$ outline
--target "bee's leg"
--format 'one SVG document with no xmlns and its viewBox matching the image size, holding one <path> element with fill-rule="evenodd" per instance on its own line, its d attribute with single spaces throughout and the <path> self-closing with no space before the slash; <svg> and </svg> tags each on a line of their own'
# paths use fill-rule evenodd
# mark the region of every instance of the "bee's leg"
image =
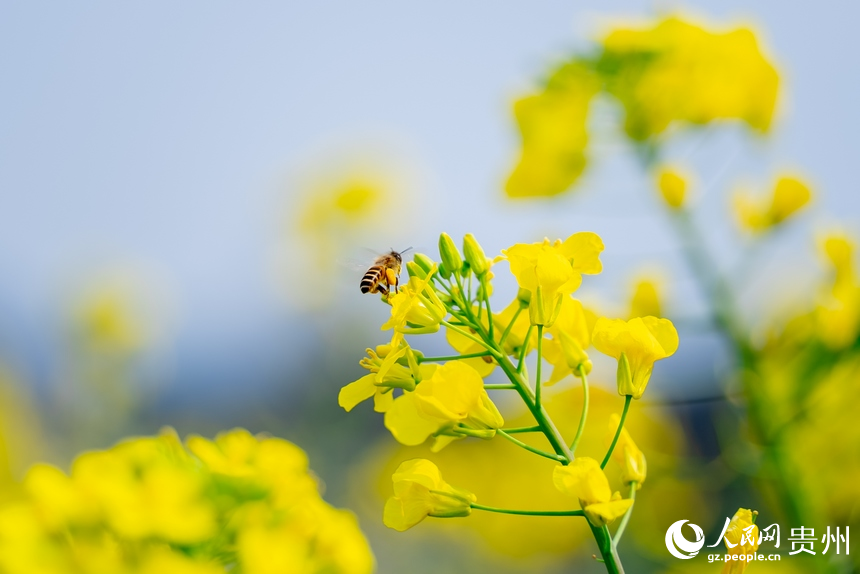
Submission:
<svg viewBox="0 0 860 574">
<path fill-rule="evenodd" d="M 395 294 L 399 292 L 398 288 L 399 280 L 398 276 L 393 269 L 387 268 L 385 270 L 385 278 L 388 285 L 393 287 Z"/>
<path fill-rule="evenodd" d="M 376 292 L 380 292 L 383 296 L 387 296 L 388 294 L 388 290 L 381 282 L 377 284 L 376 288 Z"/>
</svg>

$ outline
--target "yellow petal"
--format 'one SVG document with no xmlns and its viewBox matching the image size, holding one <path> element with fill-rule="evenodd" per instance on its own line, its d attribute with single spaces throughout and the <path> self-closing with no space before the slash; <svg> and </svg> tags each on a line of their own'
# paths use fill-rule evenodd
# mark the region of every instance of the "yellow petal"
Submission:
<svg viewBox="0 0 860 574">
<path fill-rule="evenodd" d="M 628 509 L 632 506 L 634 501 L 630 499 L 612 500 L 612 501 L 588 505 L 583 509 L 589 521 L 595 526 L 601 526 L 612 523 L 616 519 L 626 513 Z"/>
<path fill-rule="evenodd" d="M 338 397 L 338 404 L 348 412 L 352 410 L 359 403 L 373 396 L 376 392 L 377 388 L 374 384 L 377 375 L 372 373 L 364 376 L 357 380 L 347 385 L 340 390 Z"/>
<path fill-rule="evenodd" d="M 408 392 L 394 400 L 390 408 L 385 414 L 384 423 L 397 441 L 408 446 L 416 446 L 422 444 L 429 436 L 437 431 L 440 425 L 439 421 L 431 421 L 420 413 L 416 404 L 414 393 Z"/>
</svg>

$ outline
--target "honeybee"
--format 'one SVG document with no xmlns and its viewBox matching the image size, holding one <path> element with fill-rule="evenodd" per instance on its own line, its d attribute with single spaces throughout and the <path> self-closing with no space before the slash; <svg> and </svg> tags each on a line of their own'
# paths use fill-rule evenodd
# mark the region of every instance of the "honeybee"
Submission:
<svg viewBox="0 0 860 574">
<path fill-rule="evenodd" d="M 389 287 L 393 287 L 395 293 L 398 292 L 399 279 L 402 263 L 402 255 L 411 249 L 411 246 L 401 252 L 397 252 L 392 249 L 389 253 L 378 256 L 373 264 L 365 273 L 360 283 L 361 293 L 381 293 L 387 296 Z"/>
</svg>

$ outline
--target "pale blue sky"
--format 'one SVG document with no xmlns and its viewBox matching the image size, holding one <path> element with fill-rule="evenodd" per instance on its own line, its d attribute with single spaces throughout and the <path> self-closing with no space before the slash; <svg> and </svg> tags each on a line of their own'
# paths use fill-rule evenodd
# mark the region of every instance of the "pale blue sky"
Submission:
<svg viewBox="0 0 860 574">
<path fill-rule="evenodd" d="M 424 191 L 436 201 L 438 220 L 421 222 L 402 243 L 430 249 L 440 229 L 455 235 L 472 230 L 493 252 L 513 242 L 586 229 L 601 232 L 607 244 L 606 275 L 596 284 L 609 298 L 621 296 L 632 269 L 657 256 L 677 264 L 677 255 L 635 164 L 624 153 L 601 152 L 580 191 L 554 204 L 502 204 L 500 186 L 518 148 L 509 103 L 539 78 L 546 63 L 587 42 L 602 17 L 649 16 L 676 5 L 628 0 L 592 2 L 319 2 L 307 3 L 147 2 L 3 3 L 0 7 L 0 301 L 0 354 L 38 384 L 52 376 L 61 321 L 69 290 L 110 269 L 129 266 L 147 270 L 170 292 L 175 311 L 176 379 L 191 385 L 224 386 L 245 372 L 275 372 L 314 338 L 297 337 L 300 317 L 283 310 L 267 276 L 268 257 L 277 238 L 283 194 L 273 183 L 310 153 L 336 142 L 389 141 L 393 155 L 420 167 Z M 689 10 L 723 23 L 753 20 L 785 78 L 780 122 L 769 142 L 737 149 L 738 138 L 722 132 L 709 137 L 688 159 L 707 181 L 722 172 L 727 185 L 734 175 L 766 178 L 780 167 L 798 167 L 822 193 L 816 210 L 767 261 L 809 260 L 811 228 L 828 216 L 857 225 L 860 203 L 857 187 L 860 77 L 856 72 L 858 7 L 851 3 L 713 1 L 686 4 Z M 705 220 L 722 215 L 724 194 L 719 186 L 702 201 Z M 714 244 L 734 246 L 731 229 L 708 225 Z M 695 304 L 691 289 L 680 276 L 675 294 L 681 307 Z M 679 143 L 677 155 L 688 155 L 693 144 Z M 355 304 L 365 313 L 371 303 L 363 299 Z"/>
</svg>

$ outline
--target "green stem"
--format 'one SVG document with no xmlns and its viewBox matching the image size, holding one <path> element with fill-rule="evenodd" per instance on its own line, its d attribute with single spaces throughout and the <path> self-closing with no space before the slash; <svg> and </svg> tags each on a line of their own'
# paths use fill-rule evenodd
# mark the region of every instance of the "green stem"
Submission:
<svg viewBox="0 0 860 574">
<path fill-rule="evenodd" d="M 469 359 L 488 356 L 492 356 L 494 354 L 489 351 L 483 351 L 474 353 L 459 355 L 429 357 L 417 357 L 419 363 L 430 362 L 434 362 Z"/>
<path fill-rule="evenodd" d="M 470 506 L 474 509 L 490 512 L 517 515 L 540 516 L 584 516 L 584 512 L 581 510 L 559 511 L 542 511 L 522 510 L 504 509 L 472 503 Z"/>
<path fill-rule="evenodd" d="M 485 348 L 486 348 L 489 353 L 495 356 L 497 353 L 488 343 L 472 334 L 454 325 L 447 321 L 444 320 L 439 323 L 457 332 Z"/>
<path fill-rule="evenodd" d="M 626 528 L 633 510 L 633 504 L 625 514 L 620 522 L 612 541 L 613 547 L 617 549 L 618 544 L 622 537 Z M 630 481 L 630 488 L 629 499 L 634 500 L 634 506 L 635 504 L 635 498 L 638 485 L 636 481 Z"/>
<path fill-rule="evenodd" d="M 632 399 L 632 395 L 625 395 L 625 404 L 620 419 L 619 424 L 613 439 L 601 464 L 601 469 L 605 468 L 617 443 L 624 425 L 625 421 Z"/>
<path fill-rule="evenodd" d="M 517 387 L 513 384 L 485 384 L 483 388 L 486 390 L 515 390 Z"/>
<path fill-rule="evenodd" d="M 507 326 L 502 335 L 498 343 L 500 348 L 504 348 L 504 343 L 512 330 L 514 325 L 523 309 L 522 307 L 518 307 L 514 314 L 512 319 Z"/>
<path fill-rule="evenodd" d="M 573 458 L 561 434 L 547 413 L 543 408 L 537 409 L 534 400 L 534 395 L 524 379 L 516 370 L 513 364 L 507 356 L 502 355 L 498 360 L 500 367 L 512 382 L 517 386 L 517 390 L 526 405 L 541 428 L 544 434 L 556 453 L 564 458 L 562 464 L 568 464 Z"/>
<path fill-rule="evenodd" d="M 622 566 L 616 550 L 613 546 L 611 537 L 606 526 L 596 527 L 589 522 L 589 526 L 593 534 L 608 574 L 624 574 L 624 570 Z"/>
<path fill-rule="evenodd" d="M 536 432 L 541 432 L 541 426 L 532 426 L 530 427 L 520 427 L 501 429 L 508 434 L 514 434 Z"/>
<path fill-rule="evenodd" d="M 518 363 L 516 369 L 516 373 L 522 374 L 523 369 L 525 364 L 525 358 L 528 347 L 528 344 L 533 327 L 533 325 L 530 325 L 526 333 L 523 344 L 521 349 Z"/>
<path fill-rule="evenodd" d="M 537 353 L 536 379 L 535 384 L 535 403 L 537 409 L 541 409 L 542 401 L 542 389 L 541 378 L 542 356 L 543 325 L 537 325 L 538 334 Z"/>
<path fill-rule="evenodd" d="M 531 446 L 511 436 L 506 432 L 500 429 L 495 432 L 508 440 L 526 450 L 543 457 L 560 462 L 564 460 L 563 456 L 546 452 L 540 449 Z"/>
<path fill-rule="evenodd" d="M 494 324 L 487 286 L 489 285 L 485 274 L 481 281 L 481 290 L 483 295 L 483 299 L 486 306 L 487 311 L 488 333 L 489 340 L 494 342 Z"/>
<path fill-rule="evenodd" d="M 589 388 L 586 375 L 582 367 L 580 367 L 580 376 L 582 381 L 583 393 L 583 406 L 580 421 L 573 441 L 570 448 L 572 454 L 575 456 L 576 449 L 582 436 L 585 427 L 589 405 Z"/>
</svg>

